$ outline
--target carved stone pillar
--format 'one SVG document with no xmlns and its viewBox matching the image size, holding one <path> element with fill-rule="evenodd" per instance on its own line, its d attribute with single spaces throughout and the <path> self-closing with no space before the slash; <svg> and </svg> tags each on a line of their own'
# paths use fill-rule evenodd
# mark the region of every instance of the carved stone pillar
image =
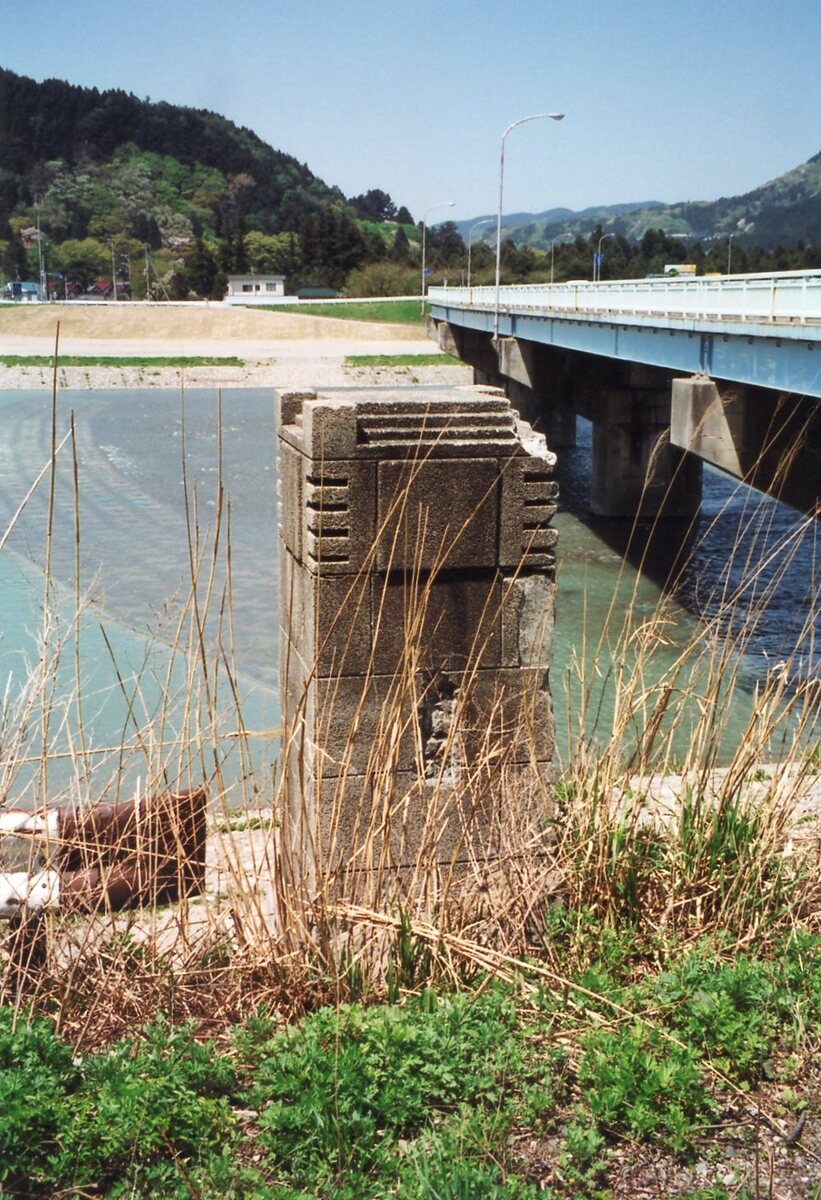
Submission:
<svg viewBox="0 0 821 1200">
<path fill-rule="evenodd" d="M 282 648 L 281 685 L 286 732 L 285 763 L 295 870 L 308 880 L 354 878 L 377 869 L 412 871 L 421 859 L 450 867 L 499 855 L 512 797 L 543 812 L 548 769 L 553 753 L 553 721 L 548 684 L 554 605 L 554 457 L 499 391 L 467 387 L 393 395 L 388 390 L 283 396 L 278 413 Z"/>
</svg>

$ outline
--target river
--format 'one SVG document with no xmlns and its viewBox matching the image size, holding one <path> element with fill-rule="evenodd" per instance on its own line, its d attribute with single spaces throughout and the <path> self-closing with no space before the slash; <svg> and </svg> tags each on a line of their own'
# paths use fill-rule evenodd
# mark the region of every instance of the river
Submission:
<svg viewBox="0 0 821 1200">
<path fill-rule="evenodd" d="M 76 426 L 58 452 L 49 540 L 49 473 L 38 484 L 0 550 L 0 667 L 3 684 L 3 789 L 11 801 L 38 803 L 44 791 L 78 786 L 78 762 L 104 765 L 92 788 L 129 786 L 163 756 L 158 740 L 181 743 L 202 732 L 203 712 L 187 709 L 190 666 L 178 647 L 191 638 L 191 553 L 198 561 L 200 616 L 210 647 L 218 634 L 225 654 L 216 673 L 208 650 L 208 683 L 221 714 L 220 739 L 184 770 L 212 772 L 214 747 L 226 748 L 241 721 L 252 734 L 250 759 L 235 749 L 222 770 L 227 780 L 251 773 L 263 791 L 275 770 L 279 712 L 277 696 L 276 455 L 271 389 L 224 390 L 220 408 L 216 391 L 161 391 L 62 391 L 57 395 L 57 442 Z M 584 508 L 590 468 L 590 432 L 581 421 L 578 447 L 561 453 L 560 476 L 558 621 L 552 675 L 560 755 L 565 760 L 578 703 L 577 665 L 599 676 L 609 650 L 595 650 L 604 629 L 611 644 L 625 614 L 650 621 L 661 596 L 659 584 L 683 542 L 691 550 L 656 658 L 661 673 L 720 609 L 716 598 L 738 587 L 744 562 L 757 581 L 743 585 L 731 613 L 754 611 L 756 619 L 741 666 L 739 703 L 727 723 L 730 740 L 742 729 L 756 687 L 776 665 L 789 660 L 794 674 L 819 678 L 816 529 L 785 507 L 759 498 L 716 472 L 706 471 L 702 513 L 694 530 L 668 526 L 639 574 L 620 552 L 631 531 L 623 522 L 591 522 Z M 0 452 L 0 536 L 49 458 L 52 433 L 51 396 L 41 391 L 0 393 L 4 437 Z M 26 686 L 36 692 L 44 624 L 44 566 L 48 558 L 51 571 L 49 642 L 63 648 L 46 690 L 49 736 L 56 754 L 45 779 L 38 763 L 45 711 L 40 700 L 25 715 Z M 153 723 L 142 747 L 125 762 L 117 747 Z M 602 732 L 609 721 L 607 696 L 598 708 Z M 84 615 L 79 625 L 72 621 L 79 593 Z M 230 572 L 224 553 L 230 526 Z M 163 693 L 175 698 L 161 713 Z M 26 737 L 15 749 L 22 720 Z M 212 553 L 219 521 L 219 550 Z"/>
</svg>

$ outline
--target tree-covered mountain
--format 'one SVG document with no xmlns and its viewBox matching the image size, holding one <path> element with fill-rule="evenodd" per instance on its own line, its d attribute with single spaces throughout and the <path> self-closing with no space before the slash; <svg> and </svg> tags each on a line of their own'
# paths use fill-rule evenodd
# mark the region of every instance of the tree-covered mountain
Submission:
<svg viewBox="0 0 821 1200">
<path fill-rule="evenodd" d="M 389 254 L 402 221 L 413 239 L 412 217 L 379 188 L 349 201 L 293 157 L 273 149 L 252 132 L 213 112 L 142 100 L 121 90 L 99 91 L 52 79 L 40 83 L 0 68 L 0 267 L 7 276 L 33 275 L 43 250 L 47 267 L 81 284 L 101 274 L 125 271 L 126 260 L 144 259 L 165 291 L 221 294 L 226 271 L 279 271 L 298 281 L 340 285 L 352 270 Z M 134 291 L 145 273 L 134 268 Z"/>
<path fill-rule="evenodd" d="M 597 206 L 576 212 L 560 208 L 534 213 L 504 214 L 503 237 L 512 239 L 516 245 L 549 250 L 553 240 L 562 235 L 588 237 L 599 225 L 604 232 L 638 242 L 648 230 L 662 230 L 686 242 L 707 242 L 732 236 L 740 245 L 772 249 L 778 246 L 792 246 L 799 241 L 821 243 L 821 156 L 820 152 L 800 166 L 746 194 L 710 201 L 684 202 L 666 205 L 656 201 Z M 464 237 L 478 218 L 458 223 Z M 487 242 L 496 237 L 488 225 L 481 233 L 481 240 Z"/>
</svg>

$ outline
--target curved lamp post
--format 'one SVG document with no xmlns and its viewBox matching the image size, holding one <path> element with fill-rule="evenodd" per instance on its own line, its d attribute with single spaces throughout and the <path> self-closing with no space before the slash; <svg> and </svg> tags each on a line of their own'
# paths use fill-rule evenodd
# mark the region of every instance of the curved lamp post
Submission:
<svg viewBox="0 0 821 1200">
<path fill-rule="evenodd" d="M 594 265 L 594 282 L 600 281 L 601 275 L 601 249 L 603 241 L 607 238 L 615 236 L 611 233 L 605 233 L 600 238 L 598 242 L 598 248 Z"/>
<path fill-rule="evenodd" d="M 469 230 L 468 243 L 467 276 L 467 287 L 470 288 L 471 284 L 471 264 L 472 238 L 474 230 L 481 225 L 492 222 L 495 219 L 492 217 L 481 219 L 473 224 Z"/>
<path fill-rule="evenodd" d="M 421 292 L 422 301 L 421 306 L 421 312 L 424 317 L 425 309 L 426 279 L 426 240 L 427 218 L 430 213 L 439 208 L 455 206 L 455 201 L 448 201 L 446 202 L 440 202 L 429 207 L 424 214 L 422 221 L 422 269 Z"/>
<path fill-rule="evenodd" d="M 513 122 L 505 129 L 501 139 L 500 162 L 499 191 L 499 202 L 497 220 L 497 233 L 495 289 L 494 338 L 498 340 L 499 320 L 500 288 L 501 246 L 501 232 L 503 205 L 505 142 L 508 135 L 513 129 L 522 124 L 539 119 L 562 120 L 565 114 L 561 113 L 537 113 Z"/>
</svg>

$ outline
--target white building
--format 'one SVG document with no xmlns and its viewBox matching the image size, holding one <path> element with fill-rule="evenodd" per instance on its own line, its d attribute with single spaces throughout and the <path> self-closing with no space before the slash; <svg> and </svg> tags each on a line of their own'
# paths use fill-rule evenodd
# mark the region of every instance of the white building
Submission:
<svg viewBox="0 0 821 1200">
<path fill-rule="evenodd" d="M 283 298 L 285 294 L 284 288 L 285 276 L 269 274 L 228 275 L 228 290 L 223 302 L 232 305 L 247 305 L 271 303 Z"/>
</svg>

